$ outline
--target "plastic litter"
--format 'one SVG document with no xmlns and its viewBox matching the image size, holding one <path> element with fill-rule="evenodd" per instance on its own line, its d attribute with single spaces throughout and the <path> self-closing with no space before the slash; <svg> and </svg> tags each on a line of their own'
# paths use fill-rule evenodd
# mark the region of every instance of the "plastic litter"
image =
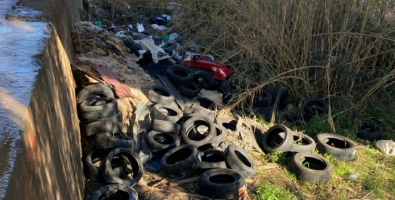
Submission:
<svg viewBox="0 0 395 200">
<path fill-rule="evenodd" d="M 133 30 L 133 26 L 134 25 L 130 24 L 128 26 L 128 31 L 132 31 Z"/>
<path fill-rule="evenodd" d="M 171 21 L 171 16 L 164 14 L 160 16 L 155 16 L 150 19 L 151 23 L 154 24 L 161 25 L 165 25 Z"/>
<path fill-rule="evenodd" d="M 139 41 L 141 46 L 146 50 L 150 50 L 150 51 L 152 54 L 152 58 L 154 62 L 154 63 L 158 63 L 159 60 L 165 59 L 169 57 L 164 51 L 163 49 L 155 45 L 155 43 L 153 39 L 144 39 Z"/>
<path fill-rule="evenodd" d="M 162 25 L 154 24 L 151 25 L 154 29 L 162 31 L 167 29 L 167 27 Z"/>
<path fill-rule="evenodd" d="M 178 38 L 179 37 L 177 33 L 171 33 L 169 36 L 169 42 L 175 42 L 176 38 Z"/>
<path fill-rule="evenodd" d="M 358 176 L 358 174 L 357 173 L 353 173 L 349 175 L 349 179 L 353 180 L 357 178 Z"/>
<path fill-rule="evenodd" d="M 138 23 L 137 22 L 137 26 L 138 32 L 144 32 L 145 30 L 144 26 L 142 25 L 144 24 Z"/>
<path fill-rule="evenodd" d="M 118 37 L 125 37 L 124 31 L 120 31 L 116 33 L 115 36 Z"/>
<path fill-rule="evenodd" d="M 95 21 L 94 24 L 95 25 L 101 28 L 102 28 L 102 22 L 100 21 Z"/>
<path fill-rule="evenodd" d="M 395 156 L 395 142 L 391 140 L 378 140 L 376 143 L 377 148 L 379 149 L 388 155 L 393 156 Z"/>
</svg>

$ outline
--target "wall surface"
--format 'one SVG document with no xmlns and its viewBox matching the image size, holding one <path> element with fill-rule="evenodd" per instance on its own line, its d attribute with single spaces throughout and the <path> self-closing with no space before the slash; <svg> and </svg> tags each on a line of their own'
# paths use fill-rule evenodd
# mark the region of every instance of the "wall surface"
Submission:
<svg viewBox="0 0 395 200">
<path fill-rule="evenodd" d="M 70 66 L 70 60 L 73 54 L 73 47 L 71 42 L 70 33 L 74 23 L 79 20 L 78 8 L 81 4 L 79 0 L 38 0 L 14 2 L 10 0 L 0 1 L 0 16 L 4 16 L 4 8 L 11 9 L 12 5 L 26 6 L 43 12 L 43 17 L 46 21 L 29 22 L 16 20 L 10 21 L 0 19 L 0 144 L 0 159 L 6 160 L 5 164 L 0 164 L 0 198 L 9 199 L 83 199 L 83 187 L 80 138 L 76 108 L 75 84 Z"/>
</svg>

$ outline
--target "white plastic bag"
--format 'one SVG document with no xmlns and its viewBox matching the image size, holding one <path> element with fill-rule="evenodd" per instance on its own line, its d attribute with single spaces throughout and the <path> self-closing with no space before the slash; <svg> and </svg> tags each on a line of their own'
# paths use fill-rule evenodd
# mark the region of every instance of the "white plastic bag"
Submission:
<svg viewBox="0 0 395 200">
<path fill-rule="evenodd" d="M 395 156 L 395 142 L 391 140 L 378 140 L 376 143 L 377 148 L 378 148 L 382 151 L 386 153 L 386 154 L 391 156 Z"/>
</svg>

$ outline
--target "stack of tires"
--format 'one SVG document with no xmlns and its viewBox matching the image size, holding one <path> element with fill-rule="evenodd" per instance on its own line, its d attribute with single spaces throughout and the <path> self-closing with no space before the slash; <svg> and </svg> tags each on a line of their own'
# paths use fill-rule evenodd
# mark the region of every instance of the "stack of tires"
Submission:
<svg viewBox="0 0 395 200">
<path fill-rule="evenodd" d="M 331 165 L 323 156 L 313 153 L 317 148 L 320 153 L 330 155 L 342 161 L 350 161 L 355 158 L 356 150 L 356 146 L 353 141 L 343 136 L 329 133 L 322 133 L 317 135 L 315 140 L 308 135 L 295 132 L 283 125 L 275 125 L 268 130 L 263 136 L 262 141 L 262 145 L 266 152 L 270 153 L 276 151 L 295 153 L 291 161 L 290 168 L 298 175 L 299 179 L 315 184 L 320 184 L 328 182 L 330 180 L 333 169 Z"/>
<path fill-rule="evenodd" d="M 96 83 L 85 86 L 78 94 L 77 101 L 78 113 L 79 113 L 81 133 L 85 139 L 94 144 L 94 148 L 91 152 L 84 155 L 84 171 L 87 179 L 108 184 L 96 191 L 91 195 L 90 199 L 95 200 L 109 198 L 109 197 L 118 199 L 127 198 L 133 198 L 137 199 L 137 194 L 133 187 L 142 177 L 143 167 L 139 157 L 134 151 L 135 142 L 132 138 L 125 136 L 122 132 L 121 122 L 122 120 L 122 114 L 118 109 L 117 101 L 114 97 L 113 91 L 104 84 Z"/>
<path fill-rule="evenodd" d="M 151 112 L 152 121 L 148 137 L 148 144 L 155 158 L 160 159 L 161 167 L 164 174 L 171 179 L 183 177 L 196 173 L 201 173 L 199 183 L 200 193 L 208 197 L 222 199 L 236 198 L 244 193 L 244 179 L 253 176 L 256 172 L 256 167 L 250 155 L 242 149 L 234 145 L 229 145 L 224 152 L 215 149 L 223 142 L 225 135 L 225 131 L 221 125 L 214 123 L 215 111 L 211 109 L 216 105 L 211 100 L 204 98 L 195 98 L 199 105 L 192 112 L 184 113 L 179 109 L 174 101 L 174 98 L 168 90 L 159 86 L 154 86 L 149 89 L 148 97 L 153 105 Z"/>
</svg>

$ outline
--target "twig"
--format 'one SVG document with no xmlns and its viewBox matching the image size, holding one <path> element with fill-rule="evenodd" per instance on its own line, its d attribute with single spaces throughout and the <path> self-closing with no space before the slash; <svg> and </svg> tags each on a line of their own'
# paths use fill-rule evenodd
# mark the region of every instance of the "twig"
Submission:
<svg viewBox="0 0 395 200">
<path fill-rule="evenodd" d="M 199 179 L 199 177 L 194 177 L 186 179 L 185 179 L 174 182 L 171 182 L 170 185 L 173 186 L 184 184 L 198 181 Z"/>
<path fill-rule="evenodd" d="M 201 198 L 207 199 L 208 197 L 200 195 L 188 193 L 182 192 L 169 191 L 167 190 L 156 188 L 145 185 L 136 185 L 142 188 L 146 188 L 147 190 L 160 191 L 158 192 L 169 193 L 179 195 L 184 195 L 192 197 Z M 145 191 L 141 191 L 141 189 L 139 193 L 143 193 Z M 134 188 L 138 190 L 138 187 L 136 187 Z"/>
</svg>

